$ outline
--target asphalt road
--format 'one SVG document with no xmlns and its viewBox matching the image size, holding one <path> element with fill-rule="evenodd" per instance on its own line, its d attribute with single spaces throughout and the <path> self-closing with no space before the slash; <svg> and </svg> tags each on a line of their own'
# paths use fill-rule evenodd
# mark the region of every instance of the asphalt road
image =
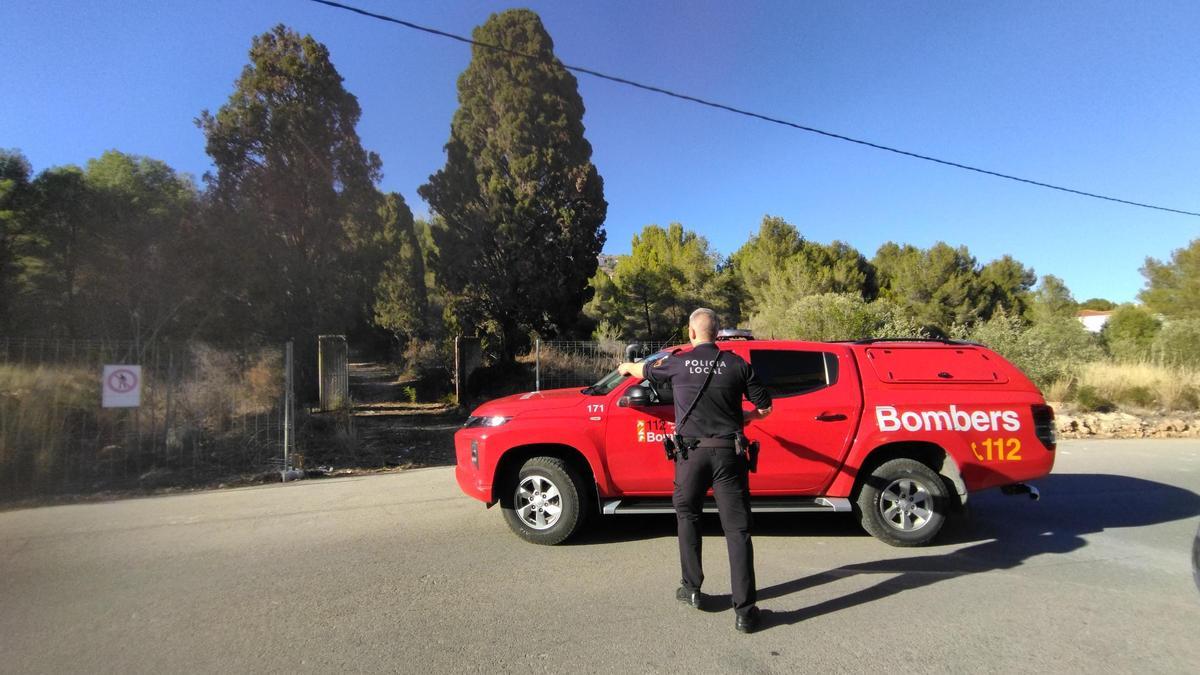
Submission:
<svg viewBox="0 0 1200 675">
<path fill-rule="evenodd" d="M 729 604 L 727 558 L 714 517 L 706 541 L 708 611 L 693 610 L 673 600 L 678 573 L 672 517 L 629 516 L 604 519 L 573 545 L 538 548 L 510 535 L 499 514 L 460 494 L 449 468 L 0 513 L 0 671 L 7 673 L 224 671 L 611 672 L 1079 671 L 1191 672 L 1200 661 L 1200 595 L 1192 580 L 1190 551 L 1200 517 L 1200 441 L 1064 441 L 1055 474 L 1039 482 L 1043 500 L 977 494 L 969 517 L 947 527 L 939 546 L 897 550 L 871 539 L 844 515 L 760 515 L 755 536 L 760 604 L 768 613 L 765 630 L 750 636 L 735 633 Z"/>
</svg>

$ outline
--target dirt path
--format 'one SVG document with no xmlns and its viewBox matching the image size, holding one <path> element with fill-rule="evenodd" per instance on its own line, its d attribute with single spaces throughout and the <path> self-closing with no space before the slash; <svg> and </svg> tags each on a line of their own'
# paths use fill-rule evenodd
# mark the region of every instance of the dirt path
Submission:
<svg viewBox="0 0 1200 675">
<path fill-rule="evenodd" d="M 350 395 L 353 402 L 352 417 L 357 443 L 355 460 L 363 469 L 370 466 L 410 468 L 454 464 L 453 434 L 461 425 L 465 415 L 458 407 L 445 403 L 408 402 L 415 381 L 402 379 L 385 364 L 365 362 L 349 364 Z"/>
</svg>

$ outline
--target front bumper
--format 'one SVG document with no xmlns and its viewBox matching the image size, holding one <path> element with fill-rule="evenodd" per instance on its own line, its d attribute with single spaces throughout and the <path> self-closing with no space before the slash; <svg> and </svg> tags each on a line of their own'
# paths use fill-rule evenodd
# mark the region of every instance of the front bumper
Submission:
<svg viewBox="0 0 1200 675">
<path fill-rule="evenodd" d="M 469 496 L 484 502 L 490 506 L 493 502 L 490 475 L 483 472 L 475 465 L 481 460 L 483 441 L 477 434 L 465 429 L 458 431 L 455 435 L 456 467 L 455 472 L 456 480 L 463 492 Z M 473 457 L 472 448 L 475 443 L 475 452 Z"/>
</svg>

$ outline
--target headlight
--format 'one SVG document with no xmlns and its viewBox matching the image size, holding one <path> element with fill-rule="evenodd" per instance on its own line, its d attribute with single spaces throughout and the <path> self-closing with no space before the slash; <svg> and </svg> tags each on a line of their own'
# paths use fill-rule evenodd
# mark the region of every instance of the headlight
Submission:
<svg viewBox="0 0 1200 675">
<path fill-rule="evenodd" d="M 497 427 L 504 424 L 513 418 L 510 417 L 498 416 L 469 416 L 464 425 L 464 428 L 479 427 Z"/>
</svg>

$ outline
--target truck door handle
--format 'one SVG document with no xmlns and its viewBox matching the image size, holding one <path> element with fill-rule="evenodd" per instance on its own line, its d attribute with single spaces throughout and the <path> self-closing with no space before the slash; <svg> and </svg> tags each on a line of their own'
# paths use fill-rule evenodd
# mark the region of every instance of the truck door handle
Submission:
<svg viewBox="0 0 1200 675">
<path fill-rule="evenodd" d="M 847 419 L 846 414 L 839 414 L 823 413 L 814 417 L 818 421 L 826 422 L 835 421 L 842 421 Z"/>
</svg>

